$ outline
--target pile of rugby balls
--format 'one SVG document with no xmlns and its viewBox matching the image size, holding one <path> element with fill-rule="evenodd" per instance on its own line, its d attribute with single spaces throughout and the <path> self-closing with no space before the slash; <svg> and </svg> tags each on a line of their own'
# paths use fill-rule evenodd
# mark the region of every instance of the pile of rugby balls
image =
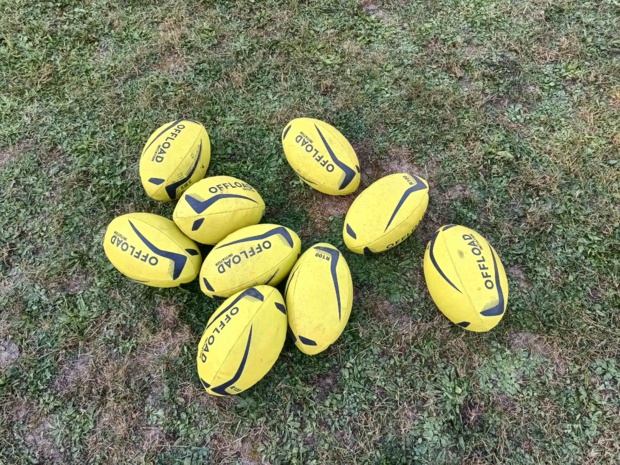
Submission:
<svg viewBox="0 0 620 465">
<path fill-rule="evenodd" d="M 200 290 L 208 296 L 226 299 L 208 320 L 198 347 L 197 366 L 201 382 L 208 393 L 215 395 L 237 394 L 247 389 L 263 378 L 276 361 L 282 349 L 288 327 L 298 349 L 310 356 L 322 352 L 337 340 L 347 324 L 353 304 L 353 285 L 350 270 L 342 253 L 331 244 L 317 243 L 301 254 L 301 241 L 295 232 L 283 225 L 260 224 L 265 208 L 264 200 L 249 183 L 229 176 L 205 177 L 210 161 L 210 139 L 203 125 L 187 120 L 178 120 L 159 127 L 146 142 L 140 160 L 140 177 L 146 193 L 155 200 L 178 201 L 171 220 L 151 213 L 131 213 L 115 218 L 108 226 L 104 239 L 104 250 L 111 263 L 125 276 L 149 286 L 175 287 L 199 277 Z M 503 266 L 494 249 L 476 232 L 462 226 L 448 225 L 437 230 L 427 246 L 424 261 L 424 272 L 430 295 L 438 307 L 453 323 L 472 331 L 488 331 L 498 324 L 506 310 L 508 287 Z M 357 196 L 346 215 L 343 228 L 344 243 L 351 252 L 367 255 L 387 251 L 407 239 L 422 220 L 429 202 L 429 184 L 421 177 L 407 173 L 395 173 L 379 179 Z M 308 118 L 298 118 L 287 124 L 282 133 L 283 151 L 291 167 L 306 184 L 327 195 L 346 195 L 354 193 L 359 186 L 361 169 L 355 151 L 340 132 L 325 122 Z M 197 243 L 213 246 L 204 261 Z M 276 288 L 288 276 L 283 295 Z"/>
</svg>

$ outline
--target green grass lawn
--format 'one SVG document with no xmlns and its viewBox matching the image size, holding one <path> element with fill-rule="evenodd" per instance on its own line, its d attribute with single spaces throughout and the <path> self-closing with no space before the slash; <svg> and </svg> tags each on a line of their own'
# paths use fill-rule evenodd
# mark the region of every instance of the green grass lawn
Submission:
<svg viewBox="0 0 620 465">
<path fill-rule="evenodd" d="M 529 0 L 320 1 L 58 1 L 6 0 L 0 3 L 0 354 L 0 464 L 55 463 L 274 464 L 618 464 L 620 460 L 620 10 L 618 1 Z M 211 398 L 201 388 L 195 369 L 196 346 L 205 323 L 219 303 L 202 295 L 197 282 L 175 289 L 150 289 L 122 277 L 105 258 L 101 243 L 106 224 L 119 214 L 142 210 L 171 217 L 174 205 L 154 202 L 145 195 L 138 176 L 139 155 L 148 135 L 159 125 L 181 117 L 203 122 L 212 139 L 212 161 L 207 175 L 233 175 L 257 188 L 268 205 L 263 222 L 281 223 L 299 232 L 303 249 L 324 240 L 344 250 L 341 224 L 352 199 L 325 196 L 300 183 L 284 159 L 279 135 L 286 122 L 298 116 L 316 117 L 336 126 L 355 147 L 363 169 L 362 188 L 387 173 L 406 171 L 425 177 L 432 187 L 428 214 L 412 237 L 388 253 L 366 258 L 345 252 L 354 279 L 355 299 L 351 320 L 337 344 L 317 357 L 304 356 L 289 340 L 273 370 L 256 386 L 237 397 Z M 470 333 L 450 323 L 435 307 L 426 289 L 422 269 L 424 247 L 437 227 L 456 222 L 479 231 L 495 247 L 506 268 L 510 285 L 508 312 L 498 327 L 486 334 Z"/>
</svg>

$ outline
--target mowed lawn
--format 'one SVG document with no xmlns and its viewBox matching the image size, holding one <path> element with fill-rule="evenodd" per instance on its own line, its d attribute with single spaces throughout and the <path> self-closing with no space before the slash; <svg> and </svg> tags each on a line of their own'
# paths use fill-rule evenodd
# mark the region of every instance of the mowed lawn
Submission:
<svg viewBox="0 0 620 465">
<path fill-rule="evenodd" d="M 620 6 L 616 0 L 576 2 L 572 0 L 274 1 L 44 1 L 4 0 L 0 5 L 0 453 L 1 464 L 221 464 L 618 464 L 620 460 Z M 354 277 L 355 301 L 350 322 L 336 345 L 316 357 L 305 356 L 288 340 L 276 365 L 260 383 L 237 397 L 213 398 L 204 393 L 195 370 L 196 345 L 207 320 L 219 303 L 202 295 L 197 282 L 175 289 L 146 288 L 121 276 L 104 257 L 101 241 L 107 224 L 118 214 L 146 211 L 170 217 L 175 206 L 148 199 L 137 176 L 141 148 L 153 129 L 178 117 L 203 122 L 212 139 L 212 161 L 207 175 L 233 175 L 257 187 L 268 205 L 263 222 L 280 223 L 299 232 L 303 250 L 322 240 L 343 250 Z M 326 197 L 301 183 L 286 163 L 279 139 L 286 122 L 301 115 L 322 119 L 337 127 L 355 147 L 363 172 L 361 189 L 386 174 L 405 171 L 428 179 L 432 196 L 425 218 L 411 238 L 388 253 L 367 257 L 346 252 L 341 234 L 344 216 L 353 198 Z M 425 287 L 422 264 L 425 246 L 438 226 L 451 223 L 466 225 L 487 237 L 505 264 L 510 285 L 509 309 L 498 327 L 486 334 L 470 333 L 450 323 L 435 307 Z"/>
</svg>

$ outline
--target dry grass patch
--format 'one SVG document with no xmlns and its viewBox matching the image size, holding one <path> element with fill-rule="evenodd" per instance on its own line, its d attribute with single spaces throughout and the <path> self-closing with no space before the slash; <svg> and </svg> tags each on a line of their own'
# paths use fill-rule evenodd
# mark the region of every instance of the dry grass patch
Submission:
<svg viewBox="0 0 620 465">
<path fill-rule="evenodd" d="M 18 160 L 24 156 L 27 151 L 31 150 L 33 146 L 33 142 L 27 139 L 24 139 L 11 146 L 0 148 L 0 168 L 9 163 L 10 162 Z"/>
<path fill-rule="evenodd" d="M 561 349 L 545 339 L 537 335 L 525 332 L 512 333 L 509 337 L 509 346 L 512 351 L 525 350 L 533 355 L 547 360 L 556 374 L 559 378 L 563 377 L 567 372 L 568 366 L 566 358 Z"/>
<path fill-rule="evenodd" d="M 209 445 L 213 449 L 218 461 L 217 463 L 228 464 L 239 463 L 243 465 L 267 465 L 270 463 L 263 460 L 259 451 L 261 443 L 268 441 L 262 426 L 238 435 L 234 434 L 226 428 L 218 430 L 218 433 L 212 436 Z"/>
<path fill-rule="evenodd" d="M 147 425 L 144 413 L 129 403 L 110 401 L 99 415 L 99 419 L 94 432 L 86 441 L 90 457 L 106 457 L 108 463 L 142 463 L 173 446 L 173 438 L 168 438 L 161 427 Z"/>
<path fill-rule="evenodd" d="M 29 447 L 36 458 L 42 461 L 41 463 L 61 464 L 68 463 L 68 459 L 54 438 L 54 431 L 57 427 L 55 420 L 52 416 L 45 413 L 42 408 L 33 401 L 29 399 L 15 396 L 7 401 L 0 407 L 0 411 L 5 419 L 8 419 L 16 439 L 21 436 Z"/>
<path fill-rule="evenodd" d="M 75 401 L 83 407 L 96 405 L 97 419 L 94 429 L 85 441 L 90 457 L 105 457 L 109 463 L 136 463 L 153 457 L 172 446 L 174 440 L 166 435 L 162 428 L 150 423 L 150 414 L 165 408 L 162 397 L 166 384 L 164 376 L 167 366 L 179 357 L 183 346 L 193 338 L 190 328 L 178 319 L 178 308 L 168 301 L 159 305 L 155 310 L 159 323 L 156 332 L 142 324 L 135 328 L 136 349 L 128 355 L 120 355 L 98 340 L 92 341 L 83 348 L 84 352 L 76 358 L 65 362 L 53 384 L 54 390 L 66 401 Z"/>
</svg>

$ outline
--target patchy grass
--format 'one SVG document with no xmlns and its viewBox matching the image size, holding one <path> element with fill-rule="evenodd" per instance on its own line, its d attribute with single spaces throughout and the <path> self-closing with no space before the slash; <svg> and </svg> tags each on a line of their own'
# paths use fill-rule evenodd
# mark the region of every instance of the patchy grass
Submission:
<svg viewBox="0 0 620 465">
<path fill-rule="evenodd" d="M 414 463 L 616 464 L 620 455 L 618 338 L 620 325 L 620 50 L 618 2 L 494 0 L 279 2 L 91 2 L 6 0 L 0 7 L 0 119 L 0 182 L 4 188 L 0 208 L 0 463 L 235 463 L 239 464 Z M 313 191 L 298 180 L 281 155 L 280 131 L 289 120 L 300 115 L 324 119 L 339 128 L 356 149 L 362 166 L 362 187 L 391 172 L 410 171 L 430 181 L 431 197 L 428 214 L 412 237 L 388 253 L 371 257 L 346 254 L 356 287 L 352 318 L 339 342 L 319 357 L 304 357 L 289 340 L 273 370 L 257 386 L 235 398 L 215 399 L 205 395 L 194 372 L 195 347 L 207 319 L 218 303 L 204 298 L 195 282 L 178 289 L 150 289 L 131 283 L 114 270 L 102 254 L 101 239 L 108 221 L 122 213 L 145 210 L 171 217 L 174 205 L 156 203 L 143 194 L 138 178 L 138 157 L 146 136 L 161 123 L 183 116 L 203 122 L 214 141 L 210 175 L 228 174 L 244 179 L 259 190 L 267 203 L 266 221 L 283 223 L 299 232 L 306 246 L 325 240 L 344 250 L 341 233 L 344 216 L 355 195 L 335 199 Z M 423 248 L 438 226 L 458 222 L 480 231 L 494 245 L 505 264 L 511 287 L 509 310 L 501 324 L 489 334 L 472 334 L 453 326 L 433 307 L 422 276 Z"/>
</svg>

